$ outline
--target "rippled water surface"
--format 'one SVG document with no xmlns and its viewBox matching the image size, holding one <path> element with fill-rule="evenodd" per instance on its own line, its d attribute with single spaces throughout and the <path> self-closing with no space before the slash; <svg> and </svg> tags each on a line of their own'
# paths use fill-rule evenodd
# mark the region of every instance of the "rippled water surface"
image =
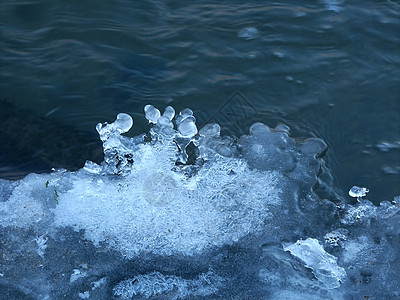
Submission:
<svg viewBox="0 0 400 300">
<path fill-rule="evenodd" d="M 48 171 L 52 167 L 80 168 L 86 159 L 101 161 L 101 149 L 95 129 L 96 122 L 112 121 L 120 111 L 134 115 L 135 125 L 132 135 L 147 131 L 147 125 L 142 115 L 144 105 L 150 103 L 161 108 L 171 103 L 178 111 L 187 106 L 193 109 L 200 127 L 208 122 L 218 122 L 226 134 L 239 136 L 246 133 L 251 124 L 258 120 L 274 127 L 279 121 L 289 125 L 295 137 L 317 136 L 325 140 L 328 146 L 319 192 L 323 197 L 350 201 L 347 192 L 353 184 L 370 188 L 369 199 L 376 203 L 400 194 L 400 7 L 399 1 L 311 1 L 306 4 L 301 1 L 260 3 L 256 1 L 209 2 L 199 1 L 195 4 L 175 1 L 12 1 L 2 0 L 0 4 L 0 111 L 1 120 L 0 173 L 1 178 L 18 178 L 30 172 Z"/>
</svg>

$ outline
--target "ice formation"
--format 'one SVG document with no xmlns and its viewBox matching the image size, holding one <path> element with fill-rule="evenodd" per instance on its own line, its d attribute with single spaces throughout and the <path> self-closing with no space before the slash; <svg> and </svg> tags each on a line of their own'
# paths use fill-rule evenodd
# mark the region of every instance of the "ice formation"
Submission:
<svg viewBox="0 0 400 300">
<path fill-rule="evenodd" d="M 364 187 L 353 186 L 349 191 L 349 195 L 352 197 L 357 198 L 357 200 L 361 200 L 363 196 L 364 198 L 370 190 Z"/>
<path fill-rule="evenodd" d="M 308 238 L 305 240 L 300 240 L 293 244 L 288 245 L 284 249 L 285 251 L 289 251 L 293 256 L 297 257 L 304 262 L 305 266 L 311 268 L 316 278 L 326 285 L 330 289 L 339 287 L 344 278 L 346 278 L 346 274 L 345 270 L 337 265 L 337 258 L 330 254 L 326 252 L 322 246 L 317 239 L 312 238 Z"/>
<path fill-rule="evenodd" d="M 318 199 L 313 192 L 321 166 L 319 158 L 326 150 L 326 143 L 316 138 L 301 140 L 290 138 L 290 127 L 280 124 L 273 128 L 261 123 L 252 124 L 249 134 L 238 138 L 221 136 L 219 124 L 209 124 L 198 130 L 192 109 L 184 109 L 178 113 L 169 105 L 162 113 L 150 104 L 144 108 L 151 132 L 131 138 L 123 136 L 134 124 L 129 114 L 120 113 L 114 123 L 99 123 L 96 128 L 103 143 L 104 161 L 101 165 L 88 161 L 82 169 L 75 172 L 58 170 L 50 174 L 31 174 L 18 181 L 0 180 L 0 294 L 7 299 L 193 299 L 229 298 L 233 295 L 246 299 L 341 299 L 366 297 L 391 298 L 400 296 L 397 283 L 399 263 L 400 206 L 397 199 L 391 203 L 383 201 L 379 207 L 361 198 L 366 196 L 368 189 L 354 187 L 349 194 L 360 200 L 354 205 Z"/>
</svg>

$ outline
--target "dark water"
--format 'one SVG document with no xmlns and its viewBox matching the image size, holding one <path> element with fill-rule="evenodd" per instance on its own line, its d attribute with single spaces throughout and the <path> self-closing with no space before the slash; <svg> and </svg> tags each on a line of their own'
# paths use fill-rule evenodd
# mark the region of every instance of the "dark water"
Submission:
<svg viewBox="0 0 400 300">
<path fill-rule="evenodd" d="M 142 113 L 144 105 L 150 103 L 160 108 L 171 105 L 177 110 L 187 107 L 194 109 L 199 127 L 210 121 L 218 122 L 226 134 L 243 135 L 254 121 L 261 121 L 272 126 L 281 121 L 291 127 L 292 135 L 300 138 L 314 136 L 324 139 L 328 146 L 319 192 L 322 197 L 350 201 L 347 192 L 353 184 L 370 188 L 369 199 L 376 203 L 400 194 L 400 7 L 399 1 L 309 1 L 307 5 L 300 1 L 261 3 L 257 1 L 206 2 L 199 0 L 196 4 L 174 1 L 4 1 L 0 3 L 0 94 L 1 108 L 0 178 L 16 179 L 30 172 L 49 171 L 50 167 L 80 168 L 86 159 L 101 161 L 100 145 L 94 128 L 97 122 L 113 121 L 118 112 L 127 112 L 135 118 L 135 126 L 132 135 L 148 130 Z"/>
</svg>

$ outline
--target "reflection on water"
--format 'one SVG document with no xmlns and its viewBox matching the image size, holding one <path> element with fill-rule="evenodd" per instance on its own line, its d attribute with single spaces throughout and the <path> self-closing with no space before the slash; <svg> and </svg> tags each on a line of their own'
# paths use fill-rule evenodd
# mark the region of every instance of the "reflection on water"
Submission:
<svg viewBox="0 0 400 300">
<path fill-rule="evenodd" d="M 395 143 L 400 140 L 400 90 L 399 86 L 400 6 L 393 1 L 377 2 L 314 1 L 306 5 L 298 1 L 269 5 L 254 2 L 181 4 L 175 1 L 119 1 L 98 3 L 42 0 L 18 2 L 4 0 L 0 4 L 0 97 L 24 109 L 22 114 L 2 107 L 2 129 L 12 123 L 22 130 L 2 131 L 4 143 L 0 147 L 1 177 L 11 177 L 34 171 L 44 171 L 51 166 L 73 168 L 81 167 L 85 159 L 96 159 L 97 154 L 83 149 L 94 142 L 94 127 L 97 122 L 112 121 L 119 111 L 141 116 L 144 105 L 151 103 L 159 107 L 172 104 L 179 110 L 189 105 L 196 113 L 199 125 L 212 121 L 220 123 L 223 133 L 237 136 L 246 132 L 252 122 L 261 121 L 273 127 L 280 121 L 290 126 L 293 137 L 317 136 L 325 140 L 329 147 L 325 159 L 327 171 L 321 174 L 321 194 L 348 201 L 347 191 L 353 184 L 370 188 L 369 198 L 374 201 L 389 200 L 400 193 L 399 176 L 400 156 L 398 148 L 383 152 L 377 146 L 384 142 Z M 141 117 L 136 117 L 134 135 L 145 131 L 146 121 Z"/>
</svg>

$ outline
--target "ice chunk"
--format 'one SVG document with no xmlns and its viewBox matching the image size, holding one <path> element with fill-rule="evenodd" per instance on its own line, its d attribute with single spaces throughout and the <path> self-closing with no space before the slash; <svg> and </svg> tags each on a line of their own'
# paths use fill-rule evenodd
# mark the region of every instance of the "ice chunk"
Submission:
<svg viewBox="0 0 400 300">
<path fill-rule="evenodd" d="M 272 54 L 275 56 L 279 58 L 283 58 L 285 57 L 285 53 L 281 51 L 277 50 L 274 50 L 273 52 L 272 50 Z M 298 81 L 295 82 L 298 83 Z"/>
<path fill-rule="evenodd" d="M 233 156 L 233 152 L 231 148 L 223 144 L 217 144 L 215 148 L 215 151 L 221 155 L 227 157 L 231 157 Z"/>
<path fill-rule="evenodd" d="M 366 195 L 369 191 L 370 190 L 364 187 L 353 186 L 349 191 L 349 195 L 352 197 L 357 198 L 357 200 L 361 200 L 362 197 L 366 196 Z"/>
<path fill-rule="evenodd" d="M 283 250 L 288 251 L 293 255 L 303 261 L 306 267 L 311 268 L 317 279 L 331 289 L 338 288 L 345 278 L 346 277 L 346 273 L 345 269 L 337 265 L 337 258 L 334 256 L 326 252 L 317 239 L 312 238 L 308 238 L 305 240 L 299 240 L 295 243 L 287 246 Z"/>
<path fill-rule="evenodd" d="M 156 124 L 161 115 L 159 110 L 152 105 L 147 105 L 144 107 L 145 115 L 146 119 L 149 120 L 150 123 L 152 123 Z"/>
</svg>

